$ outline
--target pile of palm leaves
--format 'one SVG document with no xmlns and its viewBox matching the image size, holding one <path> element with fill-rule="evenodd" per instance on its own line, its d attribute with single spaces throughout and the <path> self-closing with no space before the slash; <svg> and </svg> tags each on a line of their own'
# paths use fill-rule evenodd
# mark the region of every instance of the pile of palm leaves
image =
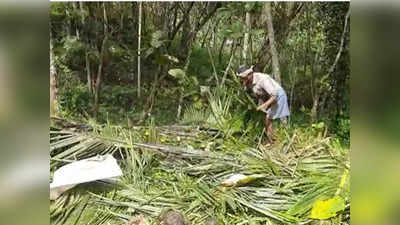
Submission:
<svg viewBox="0 0 400 225">
<path fill-rule="evenodd" d="M 152 123 L 148 126 L 126 128 L 119 126 L 105 125 L 101 126 L 92 124 L 90 131 L 71 129 L 53 128 L 50 132 L 51 172 L 67 163 L 100 154 L 113 154 L 119 161 L 124 173 L 115 186 L 107 188 L 76 188 L 66 193 L 51 204 L 51 223 L 56 224 L 124 224 L 137 214 L 146 215 L 151 222 L 157 221 L 157 217 L 163 210 L 174 209 L 183 212 L 192 224 L 203 224 L 206 218 L 213 216 L 222 224 L 302 224 L 320 222 L 309 217 L 317 201 L 331 199 L 336 195 L 345 200 L 345 207 L 339 211 L 337 216 L 328 216 L 326 221 L 333 224 L 349 223 L 349 192 L 348 188 L 349 150 L 341 148 L 339 144 L 330 138 L 312 134 L 300 128 L 294 130 L 289 134 L 285 129 L 281 129 L 280 144 L 267 147 L 246 142 L 246 132 L 235 136 L 231 132 L 217 131 L 229 124 L 235 117 L 222 114 L 228 110 L 222 101 L 212 107 L 216 109 L 210 124 L 216 124 L 216 130 L 192 126 L 155 127 Z M 234 174 L 257 175 L 259 178 L 243 186 L 231 187 L 224 187 L 220 184 Z M 78 222 L 86 217 L 85 222 Z"/>
<path fill-rule="evenodd" d="M 95 123 L 83 124 L 67 122 L 68 126 L 57 123 L 50 129 L 50 164 L 51 172 L 68 163 L 97 155 L 110 154 L 117 158 L 124 174 L 115 185 L 110 186 L 99 182 L 89 184 L 79 185 L 51 203 L 51 224 L 125 224 L 132 218 L 140 214 L 145 216 L 153 224 L 157 224 L 157 218 L 164 210 L 173 209 L 182 212 L 192 224 L 203 224 L 208 217 L 216 218 L 222 224 L 348 224 L 350 203 L 349 196 L 349 149 L 343 148 L 336 139 L 324 136 L 321 132 L 306 128 L 280 128 L 277 133 L 280 143 L 266 147 L 260 144 L 263 135 L 262 124 L 253 121 L 244 126 L 241 107 L 246 107 L 239 98 L 234 99 L 236 89 L 220 89 L 208 95 L 208 107 L 201 109 L 188 107 L 183 117 L 181 125 L 156 127 L 152 119 L 147 126 L 127 127 L 108 124 L 100 125 Z M 246 184 L 230 187 L 220 185 L 234 174 L 240 174 L 258 178 Z"/>
</svg>

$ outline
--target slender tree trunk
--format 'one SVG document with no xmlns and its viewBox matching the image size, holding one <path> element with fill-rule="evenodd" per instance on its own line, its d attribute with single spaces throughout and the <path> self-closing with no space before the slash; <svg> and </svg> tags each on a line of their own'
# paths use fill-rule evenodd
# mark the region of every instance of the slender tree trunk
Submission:
<svg viewBox="0 0 400 225">
<path fill-rule="evenodd" d="M 251 21 L 250 12 L 246 12 L 245 19 L 246 25 L 246 29 L 244 37 L 243 58 L 244 62 L 247 63 L 247 59 L 249 44 L 249 38 L 251 26 Z"/>
<path fill-rule="evenodd" d="M 79 40 L 80 38 L 80 33 L 78 27 L 78 25 L 77 27 L 75 23 L 75 26 L 76 36 Z M 77 7 L 79 3 L 77 2 L 72 2 L 73 8 L 75 10 L 77 10 Z"/>
<path fill-rule="evenodd" d="M 333 64 L 332 65 L 329 70 L 328 73 L 329 74 L 333 73 L 334 70 L 339 60 L 343 50 L 344 43 L 346 31 L 347 31 L 348 21 L 350 14 L 350 8 L 349 8 L 346 14 L 345 18 L 345 22 L 341 38 L 340 46 Z"/>
<path fill-rule="evenodd" d="M 89 39 L 86 32 L 85 31 L 85 22 L 84 9 L 83 2 L 79 2 L 80 11 L 81 15 L 81 19 L 82 29 L 81 35 L 83 39 L 86 43 L 85 61 L 87 77 L 87 81 L 88 91 L 91 96 L 93 94 L 92 85 L 91 69 L 89 55 L 89 49 L 90 45 L 89 43 Z"/>
<path fill-rule="evenodd" d="M 250 35 L 249 40 L 249 46 L 250 50 L 249 48 L 250 63 L 253 64 L 254 60 L 253 62 L 253 37 L 254 36 Z"/>
<path fill-rule="evenodd" d="M 180 90 L 180 95 L 178 104 L 177 115 L 176 119 L 179 120 L 181 115 L 182 107 L 183 100 L 184 96 L 184 92 L 183 87 L 181 91 Z"/>
<path fill-rule="evenodd" d="M 85 56 L 86 68 L 87 78 L 87 82 L 88 90 L 89 94 L 93 94 L 92 87 L 91 79 L 92 81 L 91 74 L 89 54 L 88 51 L 86 51 Z"/>
<path fill-rule="evenodd" d="M 191 46 L 190 40 L 191 38 L 191 33 L 192 33 L 190 29 L 190 16 L 188 15 L 185 19 L 184 17 L 183 27 L 179 50 L 179 54 L 181 58 L 186 58 L 188 54 L 189 49 Z"/>
<path fill-rule="evenodd" d="M 270 47 L 272 56 L 273 76 L 276 81 L 280 84 L 281 82 L 281 77 L 279 65 L 279 57 L 278 52 L 276 48 L 273 25 L 273 21 L 272 19 L 270 2 L 266 2 L 264 6 L 265 6 L 265 11 L 267 18 L 268 34 Z"/>
<path fill-rule="evenodd" d="M 320 97 L 320 93 L 318 90 L 314 95 L 313 100 L 313 104 L 311 112 L 311 121 L 313 124 L 316 120 L 317 122 L 318 116 L 318 108 Z"/>
<path fill-rule="evenodd" d="M 319 110 L 322 115 L 326 113 L 326 100 L 327 100 L 329 96 L 328 97 L 328 92 L 323 92 L 320 98 L 320 105 L 319 103 L 320 110 Z"/>
<path fill-rule="evenodd" d="M 97 77 L 95 85 L 94 105 L 95 109 L 94 110 L 94 117 L 97 118 L 97 115 L 99 107 L 99 103 L 100 93 L 102 78 L 104 68 L 104 56 L 106 49 L 106 44 L 108 37 L 108 22 L 106 10 L 105 3 L 103 3 L 103 7 L 104 21 L 103 20 L 104 26 L 104 37 L 102 43 L 100 55 L 99 60 L 99 64 L 97 73 Z"/>
<path fill-rule="evenodd" d="M 102 47 L 100 55 L 100 59 L 97 73 L 97 77 L 95 85 L 94 104 L 95 109 L 94 112 L 94 117 L 97 118 L 98 108 L 99 110 L 99 105 L 100 91 L 102 79 L 103 71 L 104 60 L 105 44 L 107 40 L 107 37 L 103 38 Z"/>
<path fill-rule="evenodd" d="M 121 12 L 120 22 L 121 30 L 125 29 L 124 28 L 124 13 L 123 8 L 124 6 L 120 3 L 122 2 L 118 2 L 119 6 L 119 9 Z"/>
<path fill-rule="evenodd" d="M 56 93 L 56 73 L 57 75 L 54 59 L 53 45 L 51 32 L 50 30 L 50 116 L 54 116 L 55 112 Z"/>
<path fill-rule="evenodd" d="M 140 51 L 141 45 L 141 29 L 142 11 L 142 2 L 139 2 L 139 9 L 138 22 L 139 20 L 138 29 L 138 66 L 137 64 L 138 72 L 137 76 L 138 86 L 138 91 L 137 89 L 138 99 L 140 96 L 140 91 L 141 71 L 140 63 L 141 57 L 141 49 Z"/>
<path fill-rule="evenodd" d="M 72 36 L 71 25 L 72 27 L 71 19 L 72 21 L 70 13 L 68 9 L 68 7 L 66 8 L 67 22 L 67 26 L 65 26 L 66 28 L 66 32 L 69 38 L 70 37 Z"/>
<path fill-rule="evenodd" d="M 294 92 L 296 83 L 297 71 L 297 69 L 294 69 L 294 74 L 291 86 L 290 95 L 290 102 L 289 107 L 292 107 L 293 105 Z"/>
<path fill-rule="evenodd" d="M 321 95 L 318 84 L 317 84 L 315 76 L 317 72 L 318 73 L 321 71 L 315 71 L 315 62 L 320 59 L 320 55 L 323 51 L 323 48 L 315 54 L 315 56 L 310 65 L 311 69 L 311 88 L 310 86 L 313 101 L 313 105 L 311 111 L 312 119 L 311 117 L 312 123 L 313 123 L 318 120 L 319 108 L 319 103 L 321 99 Z"/>
</svg>

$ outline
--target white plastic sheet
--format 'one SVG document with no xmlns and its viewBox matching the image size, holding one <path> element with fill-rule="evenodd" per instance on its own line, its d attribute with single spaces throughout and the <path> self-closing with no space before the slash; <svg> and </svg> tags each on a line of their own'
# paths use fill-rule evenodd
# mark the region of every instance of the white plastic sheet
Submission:
<svg viewBox="0 0 400 225">
<path fill-rule="evenodd" d="M 226 180 L 222 181 L 221 185 L 227 187 L 232 187 L 246 184 L 254 180 L 265 177 L 263 176 L 265 175 L 254 174 L 256 175 L 249 175 L 237 174 L 233 174 Z"/>
<path fill-rule="evenodd" d="M 72 188 L 76 185 L 82 183 L 113 178 L 121 176 L 122 172 L 120 168 L 117 163 L 116 159 L 111 155 L 105 155 L 103 156 L 98 156 L 91 158 L 74 162 L 66 165 L 56 170 L 53 177 L 53 181 L 50 185 L 50 199 L 53 200 L 57 198 L 64 192 Z"/>
</svg>

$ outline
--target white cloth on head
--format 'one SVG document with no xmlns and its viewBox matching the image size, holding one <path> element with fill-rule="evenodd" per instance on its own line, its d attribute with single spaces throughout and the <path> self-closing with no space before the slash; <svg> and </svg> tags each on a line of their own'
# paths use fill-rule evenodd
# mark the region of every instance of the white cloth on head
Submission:
<svg viewBox="0 0 400 225">
<path fill-rule="evenodd" d="M 253 67 L 255 66 L 251 66 L 250 68 L 246 70 L 241 73 L 238 73 L 237 76 L 242 77 L 246 77 L 249 73 L 253 72 Z"/>
</svg>

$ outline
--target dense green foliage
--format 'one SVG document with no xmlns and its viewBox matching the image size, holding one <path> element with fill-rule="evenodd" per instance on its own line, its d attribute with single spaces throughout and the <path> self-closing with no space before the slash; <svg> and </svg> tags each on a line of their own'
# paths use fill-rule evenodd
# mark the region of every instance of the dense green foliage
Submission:
<svg viewBox="0 0 400 225">
<path fill-rule="evenodd" d="M 78 3 L 53 3 L 50 10 L 52 35 L 56 59 L 59 112 L 75 115 L 92 116 L 95 110 L 92 93 L 84 93 L 84 88 L 88 82 L 85 54 L 88 54 L 92 83 L 98 75 L 98 69 L 103 52 L 103 68 L 100 89 L 100 112 L 97 118 L 104 122 L 109 107 L 123 106 L 123 110 L 109 109 L 120 114 L 115 117 L 137 119 L 140 113 L 133 113 L 135 107 L 143 106 L 140 110 L 150 111 L 169 106 L 168 111 L 177 110 L 177 105 L 163 102 L 159 99 L 162 94 L 176 99 L 170 102 L 179 102 L 180 86 L 186 85 L 167 75 L 168 70 L 178 68 L 185 70 L 187 76 L 195 78 L 196 85 L 218 86 L 224 76 L 230 81 L 232 72 L 241 64 L 255 64 L 258 71 L 272 72 L 265 19 L 262 3 L 143 3 L 141 62 L 142 89 L 147 93 L 143 98 L 149 97 L 154 83 L 155 87 L 154 100 L 138 99 L 135 95 L 137 77 L 138 3 L 129 3 L 86 3 L 82 5 Z M 295 114 L 311 113 L 314 101 L 316 104 L 316 115 L 313 122 L 324 120 L 333 133 L 344 131 L 349 117 L 349 31 L 344 29 L 345 15 L 349 7 L 347 3 L 275 3 L 273 7 L 273 16 L 280 63 L 282 74 L 282 84 L 288 94 L 291 110 Z M 251 20 L 248 59 L 243 58 L 244 37 L 246 27 L 244 19 L 246 12 L 250 12 Z M 345 32 L 343 50 L 332 74 L 326 75 L 338 52 L 343 31 Z M 194 101 L 188 94 L 183 100 L 189 105 Z M 225 70 L 233 53 L 232 61 L 225 76 Z M 105 51 L 102 51 L 102 42 L 106 35 Z M 192 92 L 194 88 L 190 88 L 184 92 Z"/>
<path fill-rule="evenodd" d="M 291 112 L 287 128 L 276 124 L 279 143 L 266 149 L 267 155 L 263 158 L 260 145 L 264 130 L 263 113 L 255 111 L 255 100 L 244 91 L 234 73 L 241 64 L 255 65 L 255 70 L 270 74 L 274 77 L 265 11 L 265 2 L 145 2 L 85 3 L 73 2 L 53 2 L 50 9 L 51 40 L 56 72 L 56 117 L 88 124 L 94 129 L 89 131 L 67 131 L 58 125 L 51 132 L 51 171 L 63 165 L 62 160 L 85 158 L 97 154 L 112 153 L 123 159 L 125 174 L 116 191 L 93 190 L 89 198 L 84 187 L 51 204 L 52 224 L 74 224 L 80 217 L 79 211 L 90 205 L 83 215 L 83 223 L 102 224 L 112 221 L 120 225 L 138 212 L 154 218 L 164 206 L 183 210 L 189 208 L 185 213 L 194 224 L 201 224 L 207 214 L 215 214 L 220 224 L 271 224 L 320 223 L 308 217 L 314 202 L 333 198 L 336 190 L 342 189 L 339 178 L 348 172 L 348 154 L 350 132 L 349 47 L 350 38 L 348 13 L 350 4 L 338 2 L 287 2 L 271 3 L 274 32 L 279 61 L 281 84 L 287 94 Z M 239 171 L 249 174 L 262 173 L 277 179 L 265 179 L 248 188 L 220 193 L 214 186 L 227 175 Z M 140 143 L 159 144 L 186 148 L 170 161 L 162 154 L 147 151 Z M 349 192 L 346 188 L 340 195 L 345 201 L 345 210 L 341 209 L 339 216 L 326 220 L 327 224 L 349 224 Z M 233 161 L 229 165 L 192 153 L 192 149 L 199 149 L 218 158 L 224 154 Z M 191 127 L 183 131 L 169 130 L 162 126 L 174 124 Z M 138 50 L 140 54 L 140 87 L 138 87 Z M 265 190 L 256 188 L 267 188 L 278 196 L 267 196 Z M 258 193 L 267 200 L 252 202 Z M 138 43 L 139 20 L 141 24 L 140 50 Z M 71 155 L 64 153 L 76 149 L 80 150 Z M 142 18 L 138 13 L 141 6 Z M 189 136 L 193 131 L 196 138 Z M 217 168 L 209 168 L 214 163 Z M 242 201 L 231 200 L 236 197 Z"/>
</svg>

